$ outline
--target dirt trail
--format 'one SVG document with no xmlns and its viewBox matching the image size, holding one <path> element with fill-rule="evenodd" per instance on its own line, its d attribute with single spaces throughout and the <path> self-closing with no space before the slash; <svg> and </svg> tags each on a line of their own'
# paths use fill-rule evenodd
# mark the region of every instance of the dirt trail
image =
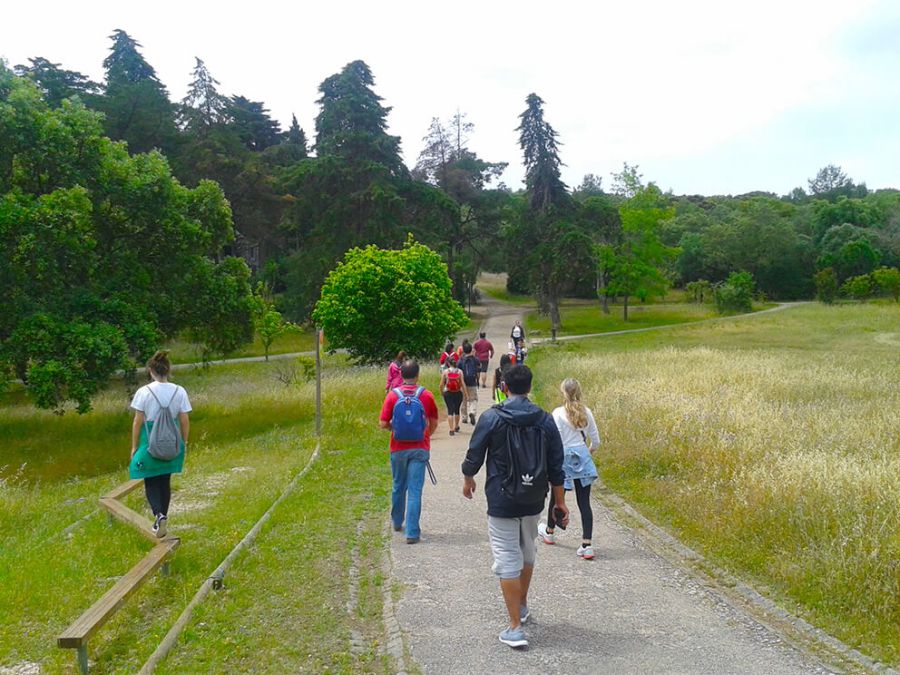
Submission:
<svg viewBox="0 0 900 675">
<path fill-rule="evenodd" d="M 406 665 L 428 673 L 816 673 L 831 672 L 816 660 L 785 643 L 782 638 L 732 606 L 680 568 L 652 553 L 630 529 L 617 521 L 611 511 L 594 500 L 596 560 L 586 562 L 574 554 L 580 540 L 580 522 L 574 500 L 570 500 L 573 524 L 554 547 L 540 544 L 529 603 L 533 619 L 526 628 L 531 644 L 527 651 L 511 650 L 496 639 L 506 622 L 497 579 L 490 573 L 491 557 L 487 534 L 483 470 L 476 478 L 478 487 L 474 501 L 463 499 L 460 467 L 473 427 L 463 424 L 461 435 L 450 437 L 443 421 L 432 442 L 432 463 L 438 478 L 437 486 L 426 483 L 422 517 L 422 543 L 408 546 L 403 536 L 394 532 L 391 547 L 393 580 L 403 588 L 394 610 L 412 663 Z M 511 325 L 520 312 L 514 307 L 486 298 L 488 317 L 482 327 L 497 348 L 505 349 Z M 479 389 L 479 411 L 486 409 L 488 389 Z"/>
</svg>

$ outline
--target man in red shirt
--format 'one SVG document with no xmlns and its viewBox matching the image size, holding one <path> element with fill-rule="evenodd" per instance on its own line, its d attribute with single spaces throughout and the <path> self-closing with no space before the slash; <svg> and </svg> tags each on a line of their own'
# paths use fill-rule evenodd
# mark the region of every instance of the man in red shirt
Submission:
<svg viewBox="0 0 900 675">
<path fill-rule="evenodd" d="M 480 363 L 481 371 L 481 384 L 482 388 L 486 388 L 486 382 L 490 359 L 494 354 L 494 348 L 491 342 L 487 340 L 485 332 L 479 332 L 479 339 L 474 343 L 473 347 L 476 356 Z"/>
<path fill-rule="evenodd" d="M 390 459 L 393 481 L 391 519 L 395 531 L 402 530 L 405 516 L 407 544 L 414 544 L 420 542 L 420 529 L 419 524 L 422 494 L 430 448 L 430 437 L 437 428 L 439 416 L 434 397 L 427 389 L 418 386 L 419 366 L 415 360 L 405 360 L 401 366 L 402 385 L 388 392 L 382 407 L 379 424 L 381 428 L 391 431 L 390 450 Z"/>
</svg>

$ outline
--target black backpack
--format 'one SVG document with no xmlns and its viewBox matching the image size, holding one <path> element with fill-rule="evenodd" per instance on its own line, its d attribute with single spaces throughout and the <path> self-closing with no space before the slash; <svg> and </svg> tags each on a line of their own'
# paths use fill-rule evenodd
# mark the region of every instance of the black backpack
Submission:
<svg viewBox="0 0 900 675">
<path fill-rule="evenodd" d="M 545 429 L 541 425 L 521 426 L 506 423 L 506 429 L 508 452 L 508 469 L 500 485 L 501 491 L 513 502 L 519 504 L 532 504 L 543 501 L 549 490 L 549 479 L 547 471 L 547 437 Z"/>
<path fill-rule="evenodd" d="M 472 386 L 477 384 L 480 365 L 479 361 L 472 355 L 467 355 L 463 360 L 461 367 L 463 373 L 465 384 L 468 386 Z"/>
</svg>

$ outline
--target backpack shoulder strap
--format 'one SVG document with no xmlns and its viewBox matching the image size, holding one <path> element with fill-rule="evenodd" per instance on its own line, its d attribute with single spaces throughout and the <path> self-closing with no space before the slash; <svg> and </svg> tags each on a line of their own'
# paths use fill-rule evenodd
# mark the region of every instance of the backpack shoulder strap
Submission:
<svg viewBox="0 0 900 675">
<path fill-rule="evenodd" d="M 402 391 L 400 387 L 397 387 L 392 390 L 397 396 L 398 400 L 404 398 L 405 398 L 405 394 Z"/>
<path fill-rule="evenodd" d="M 418 386 L 414 394 L 414 398 L 418 399 L 425 389 L 424 386 Z"/>
</svg>

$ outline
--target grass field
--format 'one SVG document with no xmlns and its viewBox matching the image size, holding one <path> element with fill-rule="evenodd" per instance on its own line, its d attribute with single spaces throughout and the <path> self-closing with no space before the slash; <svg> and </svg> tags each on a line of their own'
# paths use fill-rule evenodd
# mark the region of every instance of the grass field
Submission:
<svg viewBox="0 0 900 675">
<path fill-rule="evenodd" d="M 557 336 L 588 334 L 641 328 L 703 320 L 718 316 L 711 304 L 678 303 L 640 304 L 629 307 L 629 321 L 623 321 L 622 307 L 618 305 L 610 305 L 610 314 L 603 314 L 598 303 L 583 304 L 579 301 L 567 301 L 561 305 L 561 319 L 562 327 Z M 550 316 L 540 316 L 533 313 L 526 317 L 526 328 L 529 334 L 536 336 L 549 336 L 551 327 Z"/>
<path fill-rule="evenodd" d="M 711 558 L 850 644 L 894 666 L 900 664 L 900 308 L 892 305 L 827 306 L 807 305 L 759 317 L 673 329 L 660 333 L 613 336 L 535 350 L 532 359 L 544 407 L 558 404 L 557 384 L 567 375 L 580 378 L 604 439 L 598 460 L 604 481 L 650 517 Z"/>
<path fill-rule="evenodd" d="M 269 355 L 310 351 L 315 350 L 315 332 L 307 329 L 298 329 L 284 334 L 275 339 L 269 349 Z M 202 361 L 202 355 L 199 345 L 180 339 L 169 341 L 164 347 L 170 351 L 170 357 L 173 363 L 193 363 Z M 259 356 L 264 356 L 265 350 L 258 336 L 255 337 L 253 342 L 228 355 L 229 358 L 237 358 Z M 217 360 L 222 355 L 214 355 Z"/>
<path fill-rule="evenodd" d="M 375 647 L 381 642 L 381 557 L 390 483 L 386 438 L 375 422 L 383 393 L 381 370 L 342 368 L 334 358 L 324 380 L 325 430 L 320 458 L 294 492 L 273 514 L 254 546 L 240 555 L 225 580 L 225 589 L 214 593 L 200 608 L 161 672 L 368 672 L 388 669 Z M 126 480 L 129 431 L 128 399 L 120 385 L 111 387 L 88 415 L 59 417 L 29 408 L 15 392 L 6 395 L 0 408 L 0 466 L 5 466 L 0 483 L 0 606 L 4 607 L 0 631 L 0 666 L 37 662 L 47 672 L 74 671 L 74 651 L 57 649 L 55 637 L 148 551 L 146 540 L 97 510 L 96 498 Z M 258 363 L 178 373 L 177 381 L 189 390 L 193 404 L 191 441 L 185 474 L 175 477 L 170 531 L 183 539 L 168 576 L 152 578 L 88 644 L 93 672 L 136 672 L 206 578 L 248 531 L 308 459 L 313 451 L 313 385 L 287 386 L 275 380 L 275 364 Z M 348 611 L 350 551 L 359 550 L 358 602 Z M 147 514 L 141 490 L 128 497 L 130 507 Z M 351 630 L 362 636 L 362 649 L 350 652 Z"/>
</svg>

